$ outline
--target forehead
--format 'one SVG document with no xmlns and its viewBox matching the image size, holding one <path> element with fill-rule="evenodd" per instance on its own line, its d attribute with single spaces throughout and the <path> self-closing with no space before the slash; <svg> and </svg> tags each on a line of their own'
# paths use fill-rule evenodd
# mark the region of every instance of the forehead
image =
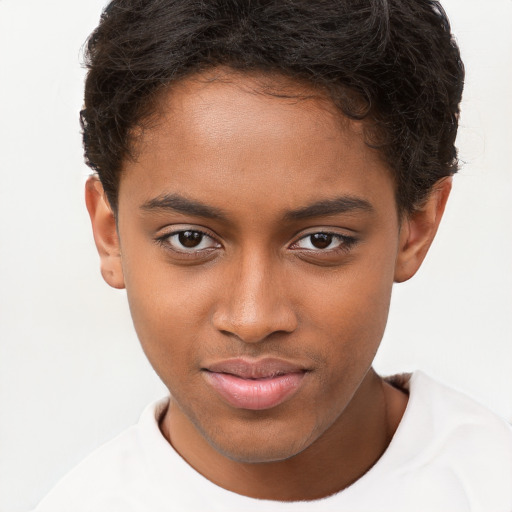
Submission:
<svg viewBox="0 0 512 512">
<path fill-rule="evenodd" d="M 343 116 L 328 97 L 309 85 L 278 76 L 231 73 L 211 73 L 191 77 L 175 85 L 158 99 L 158 116 L 139 136 L 135 160 L 125 162 L 119 190 L 120 204 L 127 195 L 138 198 L 139 202 L 146 202 L 163 193 L 179 193 L 210 204 L 256 208 L 292 209 L 304 204 L 342 194 L 359 196 L 375 201 L 381 190 L 394 189 L 391 174 L 377 152 L 365 143 L 363 122 L 352 121 Z"/>
</svg>

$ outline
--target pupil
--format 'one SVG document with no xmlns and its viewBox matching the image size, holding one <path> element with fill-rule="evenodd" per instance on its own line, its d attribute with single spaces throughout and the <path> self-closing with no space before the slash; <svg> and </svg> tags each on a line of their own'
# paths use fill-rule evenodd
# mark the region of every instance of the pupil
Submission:
<svg viewBox="0 0 512 512">
<path fill-rule="evenodd" d="M 332 242 L 333 235 L 322 233 L 316 233 L 318 234 L 311 235 L 311 242 L 313 246 L 319 249 L 324 249 L 328 247 Z"/>
<path fill-rule="evenodd" d="M 191 248 L 197 247 L 201 242 L 203 237 L 202 233 L 195 231 L 184 231 L 179 233 L 179 241 L 184 247 Z"/>
</svg>

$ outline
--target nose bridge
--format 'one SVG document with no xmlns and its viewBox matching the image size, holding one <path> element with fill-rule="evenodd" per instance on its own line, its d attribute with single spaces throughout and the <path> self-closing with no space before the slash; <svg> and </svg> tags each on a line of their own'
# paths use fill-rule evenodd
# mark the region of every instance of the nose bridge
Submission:
<svg viewBox="0 0 512 512">
<path fill-rule="evenodd" d="M 248 248 L 241 252 L 231 277 L 226 295 L 227 300 L 216 313 L 216 329 L 234 334 L 244 342 L 257 342 L 263 340 L 271 334 L 277 332 L 292 332 L 296 327 L 296 319 L 282 284 L 282 268 L 280 273 L 278 258 L 261 249 L 253 248 Z"/>
</svg>

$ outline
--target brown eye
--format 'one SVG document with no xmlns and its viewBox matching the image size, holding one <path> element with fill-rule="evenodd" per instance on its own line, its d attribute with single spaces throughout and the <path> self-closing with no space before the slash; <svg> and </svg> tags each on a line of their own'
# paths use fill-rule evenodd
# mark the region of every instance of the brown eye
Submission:
<svg viewBox="0 0 512 512">
<path fill-rule="evenodd" d="M 300 239 L 292 245 L 292 249 L 306 250 L 311 252 L 315 252 L 318 254 L 327 253 L 340 250 L 348 251 L 353 246 L 356 241 L 355 237 L 335 233 L 319 231 L 319 232 L 309 234 Z"/>
<path fill-rule="evenodd" d="M 202 252 L 220 248 L 221 246 L 213 237 L 199 230 L 187 229 L 180 230 L 168 235 L 165 235 L 159 238 L 160 243 L 178 253 L 198 254 Z"/>
<path fill-rule="evenodd" d="M 324 249 L 330 246 L 333 240 L 333 235 L 326 233 L 316 233 L 310 236 L 311 245 L 318 249 Z"/>
<path fill-rule="evenodd" d="M 203 233 L 196 231 L 183 231 L 178 234 L 178 240 L 180 244 L 184 247 L 189 248 L 194 248 L 199 246 L 203 238 Z"/>
</svg>

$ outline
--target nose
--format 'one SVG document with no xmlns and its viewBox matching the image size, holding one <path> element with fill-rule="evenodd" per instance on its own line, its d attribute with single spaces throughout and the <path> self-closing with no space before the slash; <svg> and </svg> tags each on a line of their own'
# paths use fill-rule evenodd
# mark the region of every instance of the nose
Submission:
<svg viewBox="0 0 512 512">
<path fill-rule="evenodd" d="M 253 254 L 249 257 L 243 258 L 239 265 L 231 268 L 231 272 L 226 284 L 225 295 L 226 299 L 217 304 L 217 308 L 213 315 L 213 321 L 214 327 L 225 334 L 230 334 L 235 336 L 246 343 L 255 343 L 265 340 L 271 335 L 277 333 L 291 333 L 297 328 L 298 320 L 292 305 L 286 293 L 285 279 L 282 271 L 266 259 Z"/>
</svg>

